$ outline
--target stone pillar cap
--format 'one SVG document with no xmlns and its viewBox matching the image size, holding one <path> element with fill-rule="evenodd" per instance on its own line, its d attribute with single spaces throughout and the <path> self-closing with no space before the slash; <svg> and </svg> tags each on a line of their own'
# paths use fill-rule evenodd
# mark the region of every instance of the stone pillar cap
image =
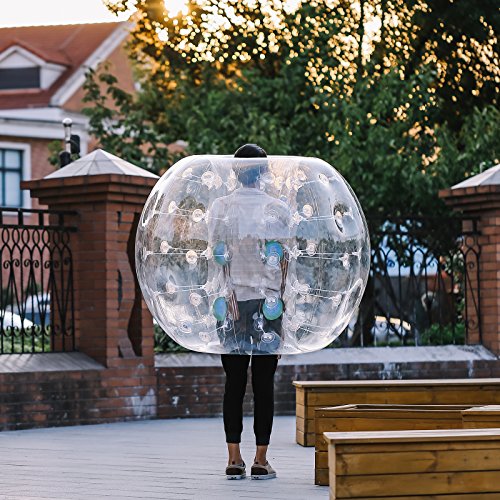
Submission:
<svg viewBox="0 0 500 500">
<path fill-rule="evenodd" d="M 452 190 L 465 188 L 472 187 L 487 186 L 500 185 L 500 164 L 492 167 L 481 173 L 467 179 L 451 187 Z"/>
<path fill-rule="evenodd" d="M 114 174 L 144 177 L 158 179 L 159 176 L 122 159 L 101 149 L 97 149 L 92 152 L 68 165 L 55 171 L 43 178 L 46 179 L 51 179 L 72 177 L 79 176 L 92 176 L 106 174 Z"/>
</svg>

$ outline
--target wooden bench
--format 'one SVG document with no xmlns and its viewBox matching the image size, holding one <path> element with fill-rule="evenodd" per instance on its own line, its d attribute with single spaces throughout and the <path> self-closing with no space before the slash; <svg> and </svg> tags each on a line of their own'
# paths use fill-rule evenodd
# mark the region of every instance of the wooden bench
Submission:
<svg viewBox="0 0 500 500">
<path fill-rule="evenodd" d="M 491 406 L 475 407 L 462 411 L 463 428 L 500 428 L 500 405 L 489 405 Z"/>
<path fill-rule="evenodd" d="M 332 408 L 320 408 L 315 410 L 315 485 L 329 485 L 328 458 L 328 444 L 324 436 L 324 432 L 343 432 L 409 430 L 436 429 L 457 429 L 462 428 L 462 411 L 471 407 L 458 405 L 449 405 L 445 406 L 433 405 L 346 405 Z"/>
<path fill-rule="evenodd" d="M 431 500 L 500 500 L 500 429 L 456 429 L 452 430 L 433 430 L 378 432 L 325 433 L 329 445 L 330 500 L 350 499 Z"/>
<path fill-rule="evenodd" d="M 476 406 L 500 404 L 500 378 L 490 379 L 458 379 L 436 380 L 383 380 L 361 381 L 295 381 L 296 393 L 296 442 L 303 446 L 314 446 L 315 442 L 314 413 L 316 408 L 331 406 L 339 406 L 349 404 L 366 404 L 453 405 Z"/>
</svg>

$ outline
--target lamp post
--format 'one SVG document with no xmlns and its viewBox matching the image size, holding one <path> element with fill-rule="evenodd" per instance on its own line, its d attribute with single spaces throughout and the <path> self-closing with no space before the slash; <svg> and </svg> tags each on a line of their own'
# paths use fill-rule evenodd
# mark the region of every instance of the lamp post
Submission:
<svg viewBox="0 0 500 500">
<path fill-rule="evenodd" d="M 70 154 L 71 154 L 71 133 L 72 119 L 70 118 L 64 118 L 62 122 L 64 129 L 65 151 Z"/>
<path fill-rule="evenodd" d="M 62 122 L 64 129 L 64 138 L 65 146 L 64 150 L 60 152 L 59 157 L 60 166 L 61 168 L 66 166 L 72 162 L 72 154 L 80 154 L 80 136 L 71 134 L 72 120 L 71 118 L 64 118 Z"/>
</svg>

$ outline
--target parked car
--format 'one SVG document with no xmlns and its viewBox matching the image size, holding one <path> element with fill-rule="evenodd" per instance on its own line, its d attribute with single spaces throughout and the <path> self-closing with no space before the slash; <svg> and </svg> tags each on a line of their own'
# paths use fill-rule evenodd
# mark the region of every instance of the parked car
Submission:
<svg viewBox="0 0 500 500">
<path fill-rule="evenodd" d="M 407 322 L 398 318 L 387 318 L 383 316 L 376 316 L 374 325 L 372 331 L 374 341 L 374 345 L 396 343 L 401 341 L 405 338 L 408 339 L 411 335 L 411 325 Z"/>
<path fill-rule="evenodd" d="M 9 311 L 1 310 L 0 313 L 0 331 L 7 331 L 13 329 L 21 329 L 22 327 L 26 330 L 32 327 L 34 323 L 27 319 L 23 319 L 17 314 Z"/>
<path fill-rule="evenodd" d="M 25 318 L 35 324 L 47 326 L 50 324 L 50 312 L 51 304 L 50 293 L 40 293 L 26 297 L 23 309 Z M 18 307 L 15 311 L 18 314 L 22 313 L 21 312 Z"/>
</svg>

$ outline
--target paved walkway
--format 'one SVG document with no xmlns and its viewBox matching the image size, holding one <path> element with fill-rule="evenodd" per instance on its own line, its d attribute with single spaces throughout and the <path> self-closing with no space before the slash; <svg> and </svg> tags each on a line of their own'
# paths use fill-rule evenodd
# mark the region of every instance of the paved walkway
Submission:
<svg viewBox="0 0 500 500">
<path fill-rule="evenodd" d="M 295 417 L 276 417 L 271 446 L 268 457 L 278 473 L 278 479 L 263 481 L 247 480 L 227 481 L 223 474 L 226 456 L 221 419 L 161 420 L 6 432 L 0 433 L 0 499 L 5 500 L 63 500 L 154 499 L 173 500 L 196 499 L 311 500 L 328 498 L 328 487 L 313 486 L 314 449 L 301 447 L 294 442 L 295 430 Z M 252 421 L 246 418 L 242 445 L 244 457 L 249 464 L 253 457 Z"/>
</svg>

